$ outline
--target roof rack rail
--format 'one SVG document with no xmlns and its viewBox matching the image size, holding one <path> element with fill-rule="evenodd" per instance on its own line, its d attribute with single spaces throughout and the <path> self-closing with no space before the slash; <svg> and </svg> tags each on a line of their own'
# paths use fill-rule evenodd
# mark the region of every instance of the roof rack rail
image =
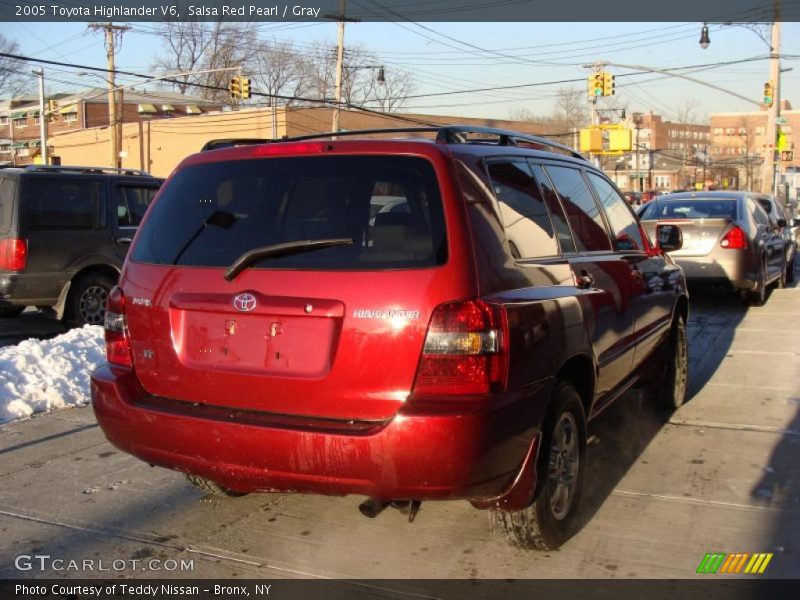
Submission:
<svg viewBox="0 0 800 600">
<path fill-rule="evenodd" d="M 93 173 L 100 173 L 119 174 L 139 176 L 151 176 L 150 173 L 140 170 L 124 168 L 99 167 L 81 166 L 40 165 L 28 165 L 23 168 L 27 171 L 64 172 Z"/>
<path fill-rule="evenodd" d="M 498 128 L 464 125 L 450 125 L 438 127 L 414 127 L 367 129 L 320 133 L 274 139 L 247 138 L 210 140 L 203 147 L 202 151 L 242 145 L 300 141 L 333 137 L 347 137 L 377 134 L 406 133 L 429 133 L 436 134 L 436 142 L 442 144 L 479 144 L 521 147 L 530 146 L 536 149 L 558 152 L 577 159 L 586 160 L 582 155 L 568 146 L 541 137 Z M 496 136 L 496 140 L 491 137 L 469 139 L 469 135 L 475 133 L 487 136 Z"/>
<path fill-rule="evenodd" d="M 519 146 L 528 144 L 539 149 L 554 151 L 579 159 L 586 160 L 583 156 L 568 146 L 550 140 L 543 137 L 496 128 L 466 125 L 453 125 L 440 128 L 437 137 L 437 142 L 450 144 L 467 143 L 492 144 L 510 146 Z M 468 135 L 475 133 L 499 137 L 497 143 L 490 139 L 483 139 L 469 140 Z"/>
</svg>

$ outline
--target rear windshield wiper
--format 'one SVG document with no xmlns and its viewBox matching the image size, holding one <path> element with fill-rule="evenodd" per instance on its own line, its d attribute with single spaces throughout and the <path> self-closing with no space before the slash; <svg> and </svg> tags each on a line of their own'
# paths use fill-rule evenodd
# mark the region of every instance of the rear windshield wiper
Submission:
<svg viewBox="0 0 800 600">
<path fill-rule="evenodd" d="M 260 247 L 249 250 L 238 257 L 225 272 L 224 277 L 227 281 L 231 281 L 243 270 L 256 261 L 263 258 L 274 258 L 304 253 L 336 246 L 346 246 L 353 245 L 354 241 L 349 238 L 333 238 L 331 239 L 296 241 Z"/>
</svg>

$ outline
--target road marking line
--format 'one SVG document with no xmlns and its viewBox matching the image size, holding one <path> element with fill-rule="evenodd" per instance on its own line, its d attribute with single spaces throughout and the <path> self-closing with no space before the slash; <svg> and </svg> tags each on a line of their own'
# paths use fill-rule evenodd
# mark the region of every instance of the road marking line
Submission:
<svg viewBox="0 0 800 600">
<path fill-rule="evenodd" d="M 795 429 L 764 425 L 758 425 L 731 423 L 725 423 L 709 421 L 681 419 L 671 418 L 668 423 L 674 425 L 734 430 L 739 431 L 748 431 L 770 433 L 793 436 L 800 436 L 800 430 Z"/>
<path fill-rule="evenodd" d="M 690 504 L 716 506 L 749 510 L 783 513 L 794 513 L 798 511 L 792 509 L 736 503 L 704 499 L 641 492 L 637 492 L 625 490 L 613 490 L 610 495 L 629 497 L 651 498 Z"/>
</svg>

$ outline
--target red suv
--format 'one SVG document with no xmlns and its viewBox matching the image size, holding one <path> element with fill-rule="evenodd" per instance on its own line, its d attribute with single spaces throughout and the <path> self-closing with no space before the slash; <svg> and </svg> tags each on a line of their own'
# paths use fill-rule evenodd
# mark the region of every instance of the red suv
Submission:
<svg viewBox="0 0 800 600">
<path fill-rule="evenodd" d="M 419 139 L 374 139 L 375 131 L 314 136 L 205 151 L 185 159 L 160 190 L 135 239 L 118 286 L 109 298 L 105 322 L 108 362 L 92 374 L 92 400 L 99 423 L 112 444 L 152 464 L 182 471 L 204 491 L 230 495 L 273 491 L 368 496 L 361 511 L 372 517 L 389 505 L 405 505 L 413 518 L 420 501 L 465 499 L 487 510 L 520 546 L 554 549 L 574 534 L 585 466 L 587 422 L 644 376 L 659 383 L 661 401 L 672 407 L 684 400 L 687 374 L 685 323 L 689 305 L 682 272 L 663 251 L 680 247 L 680 230 L 670 225 L 657 232 L 662 247 L 653 247 L 627 203 L 606 176 L 566 146 L 508 131 L 453 126 L 403 130 Z"/>
</svg>

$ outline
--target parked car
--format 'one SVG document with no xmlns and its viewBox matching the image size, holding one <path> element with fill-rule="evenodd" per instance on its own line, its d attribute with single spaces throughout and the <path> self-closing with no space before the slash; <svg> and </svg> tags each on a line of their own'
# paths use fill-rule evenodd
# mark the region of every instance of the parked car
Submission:
<svg viewBox="0 0 800 600">
<path fill-rule="evenodd" d="M 658 231 L 661 248 L 652 246 L 626 201 L 605 175 L 566 146 L 509 131 L 454 126 L 408 130 L 436 135 L 436 139 L 366 139 L 358 132 L 327 134 L 205 152 L 186 158 L 168 179 L 138 233 L 106 315 L 107 363 L 92 374 L 92 401 L 99 424 L 113 445 L 152 464 L 182 471 L 203 491 L 223 495 L 273 490 L 367 497 L 360 510 L 371 517 L 390 505 L 405 505 L 413 518 L 420 501 L 465 499 L 485 510 L 517 545 L 539 548 L 557 548 L 576 531 L 586 460 L 587 423 L 638 381 L 654 382 L 659 402 L 673 408 L 685 399 L 687 376 L 686 322 L 689 304 L 682 272 L 663 251 L 680 248 L 680 229 L 669 224 Z M 371 207 L 386 193 L 405 199 L 408 210 L 371 213 Z"/>
<path fill-rule="evenodd" d="M 770 226 L 775 230 L 779 230 L 784 239 L 785 245 L 786 282 L 794 282 L 795 278 L 795 260 L 798 243 L 797 237 L 798 233 L 797 227 L 800 226 L 800 219 L 793 219 L 785 206 L 772 196 L 765 195 L 756 197 L 758 201 L 770 219 Z"/>
<path fill-rule="evenodd" d="M 138 171 L 84 167 L 52 166 L 30 166 L 23 168 L 0 168 L 0 318 L 16 317 L 28 306 L 54 308 L 57 316 L 73 326 L 103 323 L 108 293 L 116 283 L 127 251 L 140 220 L 163 180 Z"/>
<path fill-rule="evenodd" d="M 642 192 L 637 192 L 629 191 L 624 193 L 625 198 L 631 206 L 637 207 L 642 204 Z"/>
<path fill-rule="evenodd" d="M 683 248 L 671 255 L 683 269 L 690 285 L 706 288 L 715 291 L 739 291 L 749 303 L 760 307 L 766 300 L 766 289 L 770 284 L 785 285 L 787 274 L 785 242 L 780 231 L 776 230 L 758 200 L 764 197 L 754 193 L 721 191 L 717 192 L 690 192 L 660 197 L 641 208 L 639 215 L 646 230 L 653 236 L 656 227 L 663 224 L 679 224 L 683 234 Z"/>
</svg>

